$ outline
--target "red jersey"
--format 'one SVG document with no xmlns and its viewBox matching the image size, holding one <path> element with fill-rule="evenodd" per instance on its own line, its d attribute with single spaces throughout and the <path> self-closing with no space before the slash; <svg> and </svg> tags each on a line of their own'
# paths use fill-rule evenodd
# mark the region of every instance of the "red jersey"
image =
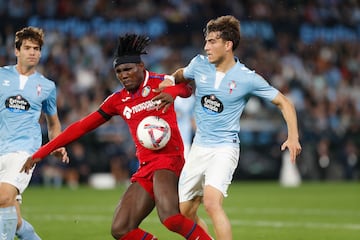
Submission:
<svg viewBox="0 0 360 240">
<path fill-rule="evenodd" d="M 145 71 L 145 78 L 143 83 L 135 93 L 131 93 L 124 89 L 109 96 L 100 106 L 100 110 L 110 117 L 111 116 L 119 115 L 125 120 L 129 127 L 132 136 L 136 146 L 136 154 L 140 163 L 149 161 L 155 158 L 159 158 L 159 154 L 174 155 L 180 155 L 183 159 L 183 143 L 177 123 L 176 116 L 173 103 L 166 113 L 162 113 L 162 109 L 157 110 L 154 102 L 150 100 L 155 97 L 158 93 L 153 92 L 153 89 L 157 89 L 159 84 L 164 78 L 165 74 L 158 74 L 153 72 Z M 171 138 L 164 148 L 154 151 L 146 148 L 141 145 L 138 140 L 136 134 L 138 124 L 147 116 L 157 116 L 162 118 L 167 121 L 171 129 Z"/>
<path fill-rule="evenodd" d="M 163 169 L 167 169 L 174 172 L 178 177 L 184 164 L 183 144 L 176 120 L 176 116 L 173 103 L 169 108 L 167 112 L 163 114 L 162 109 L 157 110 L 155 105 L 151 100 L 159 93 L 155 93 L 151 90 L 158 88 L 159 83 L 163 80 L 165 75 L 145 71 L 145 78 L 143 83 L 135 93 L 131 93 L 124 89 L 111 95 L 101 104 L 99 109 L 80 120 L 70 125 L 59 135 L 51 141 L 41 147 L 32 157 L 34 159 L 41 159 L 57 148 L 64 146 L 101 125 L 111 118 L 112 116 L 119 115 L 125 120 L 128 125 L 136 146 L 139 163 L 139 168 L 136 173 L 132 176 L 131 180 L 139 182 L 150 195 L 153 196 L 153 175 L 156 170 Z M 136 136 L 137 127 L 141 120 L 150 115 L 157 116 L 162 118 L 167 121 L 171 129 L 171 138 L 165 147 L 155 151 L 147 149 L 140 144 Z M 183 85 L 179 84 L 175 86 L 167 88 L 164 91 L 173 96 L 190 96 L 192 90 Z"/>
</svg>

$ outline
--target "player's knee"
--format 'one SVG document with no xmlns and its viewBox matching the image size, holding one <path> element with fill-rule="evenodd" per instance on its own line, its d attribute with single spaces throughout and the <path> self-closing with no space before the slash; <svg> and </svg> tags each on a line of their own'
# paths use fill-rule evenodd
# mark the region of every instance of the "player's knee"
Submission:
<svg viewBox="0 0 360 240">
<path fill-rule="evenodd" d="M 204 202 L 203 203 L 205 211 L 206 211 L 210 216 L 218 214 L 216 213 L 222 210 L 222 208 L 221 203 L 218 203 L 220 202 L 210 198 L 204 198 Z"/>
<path fill-rule="evenodd" d="M 216 216 L 223 211 L 222 205 L 224 197 L 222 192 L 216 188 L 211 186 L 206 186 L 204 192 L 203 203 L 205 211 L 211 216 Z"/>
<path fill-rule="evenodd" d="M 115 239 L 119 239 L 124 236 L 129 232 L 134 229 L 130 225 L 125 223 L 125 222 L 116 221 L 115 223 L 114 221 L 111 227 L 111 234 Z"/>
<path fill-rule="evenodd" d="M 171 216 L 175 215 L 180 213 L 178 209 L 179 208 L 173 207 L 175 208 L 168 209 L 164 209 L 158 208 L 158 215 L 161 222 L 162 223 Z"/>
<path fill-rule="evenodd" d="M 111 231 L 111 235 L 112 235 L 114 239 L 119 239 L 125 235 L 127 234 L 125 233 L 129 232 L 124 230 L 125 229 L 121 229 L 113 228 L 112 226 Z"/>
<path fill-rule="evenodd" d="M 186 217 L 192 219 L 194 219 L 195 215 L 195 211 L 194 213 L 191 209 L 187 208 L 181 208 L 181 213 Z"/>
<path fill-rule="evenodd" d="M 195 220 L 197 215 L 197 211 L 199 204 L 198 205 L 197 200 L 194 200 L 190 202 L 180 203 L 180 211 L 184 216 L 193 220 Z"/>
</svg>

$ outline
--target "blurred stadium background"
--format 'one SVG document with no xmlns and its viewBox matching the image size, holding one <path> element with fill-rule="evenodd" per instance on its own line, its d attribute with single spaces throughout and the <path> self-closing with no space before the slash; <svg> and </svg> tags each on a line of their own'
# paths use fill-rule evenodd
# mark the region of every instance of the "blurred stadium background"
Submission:
<svg viewBox="0 0 360 240">
<path fill-rule="evenodd" d="M 297 167 L 303 180 L 359 180 L 360 112 L 360 2 L 355 0 L 276 1 L 268 0 L 243 1 L 191 0 L 118 0 L 81 0 L 77 1 L 59 0 L 36 1 L 16 0 L 0 0 L 0 65 L 12 64 L 16 62 L 13 52 L 14 32 L 25 25 L 42 27 L 46 32 L 46 40 L 42 55 L 40 72 L 57 83 L 59 112 L 63 127 L 95 110 L 105 97 L 120 87 L 112 69 L 112 58 L 117 36 L 122 33 L 133 32 L 148 34 L 153 41 L 144 60 L 150 70 L 169 73 L 184 65 L 196 54 L 202 51 L 203 43 L 202 29 L 208 20 L 221 15 L 232 14 L 241 20 L 242 39 L 237 55 L 247 66 L 255 70 L 294 101 L 298 114 L 303 151 L 298 160 Z M 31 184 L 45 184 L 59 186 L 66 184 L 73 187 L 88 182 L 91 174 L 107 172 L 113 175 L 118 183 L 125 182 L 136 167 L 133 144 L 126 127 L 120 118 L 114 118 L 110 122 L 68 147 L 72 162 L 69 166 L 65 166 L 50 158 L 38 166 Z M 248 105 L 242 119 L 242 153 L 235 179 L 278 179 L 281 167 L 280 143 L 285 139 L 285 125 L 278 110 L 254 97 Z"/>
</svg>

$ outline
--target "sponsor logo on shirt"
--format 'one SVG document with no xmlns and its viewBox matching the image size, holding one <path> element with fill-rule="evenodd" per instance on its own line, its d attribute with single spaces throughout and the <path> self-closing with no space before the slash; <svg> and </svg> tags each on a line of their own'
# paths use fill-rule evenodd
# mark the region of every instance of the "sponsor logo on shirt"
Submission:
<svg viewBox="0 0 360 240">
<path fill-rule="evenodd" d="M 141 102 L 133 106 L 125 106 L 123 111 L 123 115 L 125 119 L 131 119 L 133 114 L 140 113 L 138 112 L 144 111 L 148 111 L 156 109 L 157 103 L 151 100 L 147 100 L 143 102 Z M 148 97 L 151 92 L 151 87 L 149 86 L 145 86 L 141 91 L 141 96 L 145 98 L 146 97 Z M 126 102 L 132 98 L 128 96 L 129 97 L 121 98 L 122 102 Z"/>
<path fill-rule="evenodd" d="M 6 99 L 5 104 L 6 107 L 9 111 L 14 112 L 21 112 L 28 111 L 30 107 L 30 103 L 24 98 L 20 95 L 15 95 L 17 96 L 11 96 Z"/>
<path fill-rule="evenodd" d="M 201 98 L 201 104 L 205 112 L 206 112 L 209 114 L 217 114 L 222 112 L 224 107 L 223 108 L 223 103 L 213 94 L 209 95 L 206 95 Z"/>
<path fill-rule="evenodd" d="M 143 111 L 149 111 L 155 109 L 157 105 L 154 101 L 150 100 L 146 101 L 131 107 L 127 106 L 124 109 L 123 114 L 126 119 L 130 119 L 132 114 L 134 114 Z"/>
<path fill-rule="evenodd" d="M 153 101 L 151 100 L 147 100 L 149 101 L 146 101 L 134 106 L 131 108 L 133 113 L 137 113 L 141 111 L 147 111 L 155 109 L 156 105 L 157 104 Z"/>
</svg>

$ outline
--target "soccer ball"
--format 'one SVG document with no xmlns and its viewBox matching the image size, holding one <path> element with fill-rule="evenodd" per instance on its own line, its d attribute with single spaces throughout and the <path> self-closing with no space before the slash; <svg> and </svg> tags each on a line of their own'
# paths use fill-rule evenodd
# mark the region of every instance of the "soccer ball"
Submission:
<svg viewBox="0 0 360 240">
<path fill-rule="evenodd" d="M 137 128 L 137 137 L 141 145 L 148 149 L 153 150 L 158 150 L 164 148 L 168 142 L 171 136 L 171 130 L 169 124 L 163 119 L 159 117 L 155 116 L 148 116 L 142 120 L 139 124 Z"/>
</svg>

